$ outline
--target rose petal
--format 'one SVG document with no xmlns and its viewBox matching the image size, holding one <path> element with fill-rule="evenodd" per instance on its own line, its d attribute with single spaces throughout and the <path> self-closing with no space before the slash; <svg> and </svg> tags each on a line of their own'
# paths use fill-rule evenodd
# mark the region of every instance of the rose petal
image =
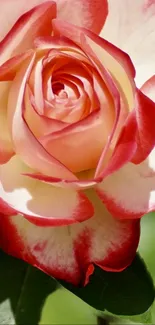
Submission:
<svg viewBox="0 0 155 325">
<path fill-rule="evenodd" d="M 10 90 L 8 104 L 8 116 L 11 134 L 14 145 L 15 150 L 18 155 L 22 157 L 22 160 L 35 169 L 44 174 L 52 176 L 73 179 L 77 179 L 69 170 L 58 161 L 48 154 L 47 152 L 41 145 L 33 135 L 29 128 L 24 120 L 22 115 L 24 110 L 24 97 L 26 85 L 28 79 L 34 63 L 35 56 L 32 56 L 26 64 L 22 68 L 17 74 Z"/>
<path fill-rule="evenodd" d="M 152 77 L 145 82 L 141 88 L 141 91 L 153 101 L 155 102 L 155 75 L 152 76 Z"/>
<path fill-rule="evenodd" d="M 82 48 L 87 54 L 94 64 L 99 73 L 101 73 L 103 80 L 107 80 L 106 81 L 107 86 L 111 85 L 110 86 L 111 93 L 115 101 L 116 116 L 114 124 L 107 145 L 102 154 L 99 162 L 95 176 L 99 176 L 99 173 L 103 171 L 104 164 L 108 158 L 110 146 L 111 144 L 115 144 L 117 140 L 123 123 L 124 123 L 126 116 L 126 112 L 134 108 L 134 99 L 135 85 L 133 80 L 134 76 L 134 69 L 129 57 L 123 52 L 116 48 L 112 45 L 104 40 L 100 38 L 96 35 L 84 29 L 77 28 L 76 26 L 61 21 L 57 19 L 53 19 L 53 24 L 54 32 L 58 35 L 63 33 L 64 37 L 68 37 Z M 119 93 L 121 98 L 125 102 L 121 106 L 121 112 L 119 106 Z M 109 77 L 108 72 L 110 75 Z"/>
<path fill-rule="evenodd" d="M 129 109 L 132 109 L 134 100 L 133 97 L 133 92 L 134 86 L 133 79 L 135 72 L 132 63 L 130 59 L 126 54 L 115 47 L 111 44 L 105 41 L 105 40 L 85 29 L 81 29 L 74 25 L 62 21 L 58 19 L 54 19 L 53 24 L 54 32 L 69 38 L 81 47 L 85 51 L 89 54 L 90 50 L 88 51 L 87 47 L 88 45 L 100 62 L 110 73 L 114 78 L 119 86 L 119 88 L 123 93 L 129 106 Z"/>
<path fill-rule="evenodd" d="M 70 180 L 65 180 L 58 178 L 56 178 L 37 173 L 25 173 L 22 175 L 26 176 L 39 180 L 43 182 L 48 183 L 54 186 L 64 188 L 72 188 L 77 190 L 86 189 L 93 187 L 97 184 L 97 183 L 102 181 L 102 178 L 94 178 L 96 179 L 91 178 L 87 179 L 87 173 L 91 172 L 94 173 L 94 171 L 92 170 L 87 170 L 89 171 L 85 171 L 81 174 L 85 173 L 84 174 L 83 176 L 84 180 Z"/>
<path fill-rule="evenodd" d="M 108 161 L 104 160 L 102 161 L 104 162 L 103 167 L 100 173 L 96 173 L 96 176 L 103 179 L 105 177 L 119 169 L 125 164 L 130 161 L 133 157 L 137 149 L 136 137 L 137 131 L 137 127 L 135 115 L 135 112 L 132 112 L 129 116 L 124 125 L 117 143 L 113 151 L 111 156 L 109 157 Z"/>
<path fill-rule="evenodd" d="M 136 164 L 140 163 L 147 158 L 151 151 L 154 147 L 155 141 L 155 130 L 154 126 L 155 114 L 155 103 L 154 103 L 137 89 L 135 94 L 137 99 L 135 103 L 135 108 L 129 115 L 123 127 L 119 138 L 115 148 L 113 152 L 112 156 L 108 162 L 108 165 L 103 169 L 102 173 L 96 175 L 102 177 L 107 176 L 122 167 L 126 163 L 130 161 Z"/>
<path fill-rule="evenodd" d="M 136 68 L 136 82 L 139 87 L 149 78 L 155 73 L 155 63 L 154 59 L 155 53 L 155 31 L 154 27 L 155 23 L 155 2 L 150 0 L 138 0 L 134 1 L 126 0 L 108 0 L 109 8 L 109 14 L 107 18 L 106 22 L 101 33 L 102 38 L 103 37 L 125 51 L 129 54 Z"/>
<path fill-rule="evenodd" d="M 51 35 L 53 36 L 39 37 L 34 40 L 34 45 L 36 49 L 41 51 L 44 50 L 53 50 L 51 49 L 58 50 L 67 51 L 67 53 L 70 51 L 74 52 L 75 57 L 80 58 L 81 61 L 89 62 L 87 58 L 85 57 L 83 53 L 77 45 L 73 42 L 67 38 L 62 35 L 57 37 L 55 35 Z M 49 52 L 50 56 L 52 52 Z"/>
<path fill-rule="evenodd" d="M 14 155 L 14 151 L 8 128 L 7 121 L 7 103 L 9 90 L 10 86 L 10 82 L 7 82 L 3 81 L 5 82 L 0 82 L 0 104 L 1 102 L 0 111 L 0 164 L 2 164 L 6 162 Z"/>
<path fill-rule="evenodd" d="M 155 143 L 155 129 L 154 125 L 155 117 L 155 103 L 142 93 L 141 91 L 137 90 L 136 93 L 136 97 L 135 110 L 137 126 L 137 133 L 136 138 L 137 146 L 137 150 L 132 160 L 132 162 L 136 163 L 137 164 L 141 162 L 145 159 L 146 159 L 149 154 L 154 147 Z"/>
<path fill-rule="evenodd" d="M 43 91 L 42 78 L 43 62 L 43 58 L 41 58 L 41 59 L 37 61 L 34 68 L 34 72 L 32 72 L 32 74 L 34 73 L 33 83 L 34 95 L 34 99 L 37 109 L 38 113 L 42 115 L 43 115 L 44 111 L 44 100 Z"/>
<path fill-rule="evenodd" d="M 73 23 L 78 26 L 85 27 L 95 32 L 95 33 L 99 33 L 101 30 L 107 16 L 108 12 L 108 1 L 106 0 L 97 0 L 92 2 L 92 0 L 68 0 L 67 2 L 63 0 L 56 0 L 58 7 L 58 17 L 68 22 Z"/>
<path fill-rule="evenodd" d="M 85 220 L 93 216 L 93 208 L 91 204 L 84 194 L 71 189 L 65 189 L 57 188 L 53 186 L 21 175 L 25 173 L 33 171 L 21 162 L 18 157 L 14 156 L 9 162 L 1 166 L 0 167 L 0 191 L 2 200 L 19 213 L 26 215 L 28 219 L 38 225 L 48 226 L 51 225 L 64 225 Z"/>
<path fill-rule="evenodd" d="M 34 98 L 32 101 L 32 95 L 28 86 L 29 85 L 27 85 L 25 93 L 25 109 L 23 113 L 24 118 L 28 126 L 32 132 L 37 138 L 50 133 L 51 132 L 57 131 L 62 129 L 66 127 L 68 124 L 64 122 L 50 118 L 46 117 L 47 116 L 42 116 L 38 114 L 37 109 L 34 102 Z"/>
<path fill-rule="evenodd" d="M 22 66 L 22 65 L 28 57 L 30 57 L 34 52 L 33 50 L 29 50 L 12 58 L 6 61 L 5 63 L 0 66 L 0 81 L 11 81 L 15 78 L 16 74 L 18 71 Z"/>
<path fill-rule="evenodd" d="M 54 277 L 68 281 L 76 285 L 82 282 L 88 283 L 88 274 L 91 269 L 93 271 L 92 263 L 96 264 L 108 271 L 121 271 L 130 264 L 135 255 L 137 246 L 139 239 L 139 221 L 135 220 L 131 221 L 120 221 L 113 218 L 107 211 L 97 198 L 92 192 L 91 199 L 94 204 L 96 212 L 95 216 L 87 221 L 66 227 L 38 227 L 30 223 L 20 215 L 11 217 L 0 216 L 0 246 L 8 253 L 25 260 L 31 264 L 37 266 L 45 272 Z"/>
<path fill-rule="evenodd" d="M 42 4 L 34 8 L 30 11 L 20 17 L 16 23 L 3 40 L 1 41 L 0 46 L 1 55 L 0 58 L 0 64 L 4 63 L 4 62 L 17 54 L 19 54 L 24 51 L 33 48 L 33 42 L 36 37 L 50 35 L 52 31 L 51 21 L 56 15 L 56 6 L 54 1 L 50 1 Z M 12 1 L 10 5 L 7 0 L 7 7 L 8 5 L 12 11 L 14 7 Z M 1 11 L 4 15 L 4 13 L 1 7 Z M 19 0 L 18 2 L 17 7 L 19 4 Z"/>
<path fill-rule="evenodd" d="M 97 164 L 101 154 L 106 142 L 107 137 L 107 133 L 105 132 L 106 126 L 106 122 L 105 113 L 100 110 L 97 110 L 84 119 L 59 131 L 43 137 L 39 139 L 41 143 L 51 155 L 60 161 L 71 170 L 74 172 L 80 172 L 84 170 L 95 168 Z"/>
<path fill-rule="evenodd" d="M 94 2 L 90 0 L 66 0 L 68 1 L 62 0 L 56 0 L 56 3 L 58 11 L 58 17 L 63 19 L 69 22 L 73 22 L 78 25 L 89 28 L 90 29 L 97 33 L 99 33 L 105 21 L 108 11 L 108 7 L 107 0 L 98 0 Z M 0 37 L 2 40 L 15 23 L 17 19 L 27 11 L 36 6 L 43 3 L 47 4 L 47 0 L 33 0 L 29 1 L 21 0 L 1 0 L 1 5 L 0 20 L 1 22 Z M 48 3 L 52 3 L 49 0 Z"/>
<path fill-rule="evenodd" d="M 118 218 L 126 218 L 130 219 L 134 218 L 138 218 L 147 213 L 155 209 L 155 150 L 153 150 L 149 156 L 145 161 L 138 165 L 132 164 L 134 163 L 129 163 L 111 175 L 104 179 L 102 183 L 97 185 L 97 191 L 101 199 L 111 213 Z"/>
</svg>

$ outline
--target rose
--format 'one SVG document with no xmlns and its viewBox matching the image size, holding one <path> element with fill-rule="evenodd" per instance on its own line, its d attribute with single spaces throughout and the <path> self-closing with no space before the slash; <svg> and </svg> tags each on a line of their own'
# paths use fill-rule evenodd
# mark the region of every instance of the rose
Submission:
<svg viewBox="0 0 155 325">
<path fill-rule="evenodd" d="M 1 227 L 0 246 L 7 252 L 37 266 L 53 276 L 78 284 L 83 278 L 87 284 L 89 276 L 93 271 L 93 263 L 106 270 L 120 271 L 130 264 L 135 254 L 139 238 L 139 217 L 149 210 L 146 204 L 146 198 L 142 197 L 139 205 L 129 205 L 126 190 L 128 183 L 123 181 L 124 170 L 129 163 L 134 170 L 146 158 L 154 146 L 155 132 L 153 128 L 154 112 L 155 104 L 136 88 L 134 81 L 134 69 L 129 57 L 123 52 L 91 31 L 59 19 L 54 19 L 56 15 L 56 4 L 51 1 L 39 5 L 20 17 L 18 21 L 4 38 L 1 43 L 0 91 L 1 97 L 0 125 L 2 131 L 0 140 L 1 156 L 0 177 Z M 62 16 L 68 20 L 68 15 L 62 2 L 58 2 L 58 18 L 62 18 L 59 4 L 63 5 Z M 85 25 L 98 32 L 102 25 L 96 27 L 88 18 L 87 23 L 78 25 Z M 124 187 L 122 191 L 117 191 L 121 183 Z M 83 5 L 89 5 L 89 1 L 84 1 Z M 145 196 L 145 191 L 142 187 L 142 196 Z"/>
</svg>

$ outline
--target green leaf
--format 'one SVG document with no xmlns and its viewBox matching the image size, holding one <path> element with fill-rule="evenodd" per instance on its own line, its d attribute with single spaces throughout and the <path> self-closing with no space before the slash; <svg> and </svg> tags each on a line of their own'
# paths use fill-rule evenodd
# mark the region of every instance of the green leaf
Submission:
<svg viewBox="0 0 155 325">
<path fill-rule="evenodd" d="M 38 324 L 39 320 L 40 320 L 42 307 L 47 297 L 51 292 L 55 291 L 58 286 L 56 281 L 39 270 L 30 266 L 22 261 L 7 255 L 0 251 L 0 324 L 12 324 L 16 322 L 16 324 Z"/>
<path fill-rule="evenodd" d="M 61 282 L 62 285 L 96 309 L 103 311 L 105 309 L 110 312 L 117 315 L 134 315 L 143 313 L 150 307 L 154 300 L 155 294 L 153 283 L 151 278 L 146 268 L 144 263 L 141 258 L 137 255 L 132 264 L 127 269 L 122 272 L 118 273 L 105 272 L 98 267 L 95 268 L 95 272 L 91 277 L 89 284 L 85 287 L 78 288 L 71 285 L 62 281 Z"/>
<path fill-rule="evenodd" d="M 92 325 L 98 325 L 97 316 L 97 312 L 91 307 L 79 298 L 63 287 L 61 286 L 60 288 L 48 296 L 48 299 L 46 299 L 42 312 L 40 323 L 40 325 L 50 324 L 50 325 L 54 324 L 54 325 L 58 324 L 69 325 L 85 325 L 83 324 Z"/>
<path fill-rule="evenodd" d="M 63 281 L 60 282 L 66 288 L 80 298 L 93 307 L 102 311 L 105 309 L 110 312 L 119 315 L 131 315 L 144 313 L 152 303 L 154 299 L 154 289 L 151 277 L 150 276 L 147 271 L 144 263 L 139 256 L 137 256 L 130 267 L 120 273 L 112 273 L 106 272 L 97 267 L 90 279 L 90 283 L 85 287 L 77 288 Z M 39 270 L 36 269 L 19 260 L 0 252 L 0 260 L 1 264 L 0 271 L 0 323 L 9 324 L 15 323 L 18 324 L 29 324 L 30 322 L 35 325 L 39 323 L 43 306 L 47 297 L 54 291 L 54 294 L 51 301 L 54 301 L 59 295 L 55 295 L 55 290 L 61 288 L 56 281 Z M 61 295 L 59 300 L 57 299 L 58 305 L 61 300 Z M 91 324 L 92 318 L 91 317 L 90 322 Z M 54 313 L 53 316 L 55 320 Z"/>
</svg>

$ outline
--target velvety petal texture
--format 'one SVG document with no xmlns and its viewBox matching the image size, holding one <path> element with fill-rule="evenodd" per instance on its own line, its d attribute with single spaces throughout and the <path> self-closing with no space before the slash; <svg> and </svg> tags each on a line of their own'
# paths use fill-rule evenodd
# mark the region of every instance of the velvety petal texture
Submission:
<svg viewBox="0 0 155 325">
<path fill-rule="evenodd" d="M 100 35 L 128 53 L 133 61 L 136 68 L 136 81 L 139 88 L 149 78 L 155 73 L 155 64 L 154 60 L 155 50 L 155 31 L 154 27 L 155 23 L 155 0 L 138 0 L 134 1 L 126 0 L 108 0 L 109 9 L 109 13 L 105 24 Z"/>
<path fill-rule="evenodd" d="M 108 209 L 115 217 L 123 219 L 126 218 L 138 218 L 147 213 L 155 210 L 155 171 L 154 167 L 155 161 L 155 152 L 153 149 L 149 156 L 145 161 L 140 164 L 136 165 L 132 163 L 128 163 L 118 171 L 104 179 L 104 182 L 98 185 L 97 186 L 97 192 L 102 201 L 106 205 Z"/>
<path fill-rule="evenodd" d="M 91 193 L 88 197 L 92 200 L 95 207 L 95 216 L 88 221 L 75 225 L 63 227 L 38 227 L 34 225 L 20 215 L 16 216 L 8 217 L 1 215 L 0 220 L 1 224 L 0 233 L 0 244 L 3 249 L 14 256 L 21 258 L 43 270 L 45 272 L 57 278 L 66 280 L 76 285 L 80 283 L 84 283 L 93 270 L 92 264 L 96 264 L 105 270 L 114 271 L 120 271 L 130 264 L 134 256 L 137 246 L 139 238 L 139 221 L 119 221 L 114 219 L 107 211 L 95 195 Z"/>
<path fill-rule="evenodd" d="M 8 81 L 4 81 L 0 83 L 0 101 L 1 105 L 0 112 L 0 153 L 0 164 L 2 164 L 6 162 L 14 155 L 14 151 L 12 143 L 10 134 L 9 133 L 7 122 L 7 114 L 6 109 L 8 97 L 9 87 L 10 89 L 10 84 Z"/>
<path fill-rule="evenodd" d="M 30 1 L 20 0 L 1 0 L 1 10 L 0 17 L 1 23 L 0 38 L 1 41 L 13 26 L 19 17 L 34 7 L 41 4 L 55 2 L 57 7 L 57 13 L 58 17 L 72 23 L 74 23 L 79 26 L 88 28 L 94 32 L 99 33 L 102 28 L 106 18 L 108 11 L 108 5 L 107 0 L 97 0 L 93 2 L 93 4 L 91 0 L 58 0 L 54 1 L 50 0 L 49 1 L 45 0 L 34 0 Z M 98 18 L 96 21 L 96 16 Z"/>
<path fill-rule="evenodd" d="M 11 208 L 15 211 L 27 216 L 31 221 L 38 225 L 42 225 L 46 226 L 53 225 L 59 225 L 68 224 L 84 220 L 93 216 L 94 212 L 93 206 L 86 196 L 81 192 L 77 192 L 71 189 L 65 189 L 57 188 L 46 183 L 41 183 L 41 182 L 25 176 L 23 174 L 33 171 L 25 165 L 15 156 L 7 163 L 0 166 L 0 187 L 1 199 Z"/>
<path fill-rule="evenodd" d="M 34 0 L 30 1 L 18 0 L 1 0 L 0 61 L 0 127 L 2 131 L 0 135 L 0 246 L 5 252 L 22 259 L 39 268 L 51 276 L 68 281 L 76 285 L 82 284 L 86 285 L 96 265 L 107 271 L 122 271 L 131 263 L 135 255 L 139 240 L 139 218 L 144 214 L 155 209 L 154 182 L 155 104 L 153 96 L 147 97 L 148 89 L 152 88 L 154 81 L 153 77 L 139 90 L 135 82 L 136 72 L 130 56 L 119 48 L 116 40 L 111 44 L 111 32 L 107 38 L 109 22 L 113 16 L 113 27 L 122 28 L 124 22 L 130 31 L 130 18 L 126 21 L 125 11 L 130 3 L 126 0 L 117 2 L 102 0 L 58 0 L 52 1 Z M 145 5 L 142 11 L 143 0 L 139 0 L 130 8 L 139 10 L 138 23 L 133 22 L 131 37 L 136 33 L 134 29 L 139 23 L 142 16 L 147 17 L 145 27 L 150 19 L 152 25 L 154 3 Z M 122 3 L 122 20 L 115 24 L 115 14 Z M 105 24 L 104 34 L 108 41 L 97 35 Z M 120 31 L 120 41 L 122 45 L 125 37 Z M 108 14 L 108 3 L 110 10 Z"/>
<path fill-rule="evenodd" d="M 0 62 L 2 64 L 8 59 L 15 55 L 20 53 L 28 49 L 31 49 L 33 45 L 33 42 L 37 36 L 44 36 L 52 34 L 52 19 L 56 17 L 56 5 L 54 1 L 49 1 L 35 7 L 20 17 L 17 21 L 13 27 L 8 33 L 5 38 L 1 41 L 0 46 L 1 53 Z M 12 5 L 9 7 L 12 8 Z M 32 32 L 33 29 L 33 34 Z"/>
</svg>

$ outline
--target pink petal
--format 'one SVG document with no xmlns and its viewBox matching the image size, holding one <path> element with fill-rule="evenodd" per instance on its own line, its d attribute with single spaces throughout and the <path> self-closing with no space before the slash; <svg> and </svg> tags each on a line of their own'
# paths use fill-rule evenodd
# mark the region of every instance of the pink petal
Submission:
<svg viewBox="0 0 155 325">
<path fill-rule="evenodd" d="M 33 43 L 36 37 L 41 36 L 46 36 L 51 34 L 52 30 L 51 21 L 56 15 L 56 7 L 54 2 L 49 1 L 34 8 L 19 18 L 15 25 L 13 27 L 8 33 L 5 38 L 1 41 L 0 46 L 1 55 L 0 60 L 0 64 L 4 63 L 5 61 L 9 59 L 13 56 L 20 53 L 33 47 Z M 14 9 L 13 2 L 9 3 L 7 2 L 7 6 L 10 7 L 11 13 Z M 3 9 L 1 7 L 1 13 L 4 15 Z M 19 4 L 14 4 L 17 5 Z M 5 6 L 4 9 L 5 11 Z M 8 16 L 7 19 L 8 21 Z"/>
<path fill-rule="evenodd" d="M 7 104 L 8 96 L 10 85 L 10 84 L 11 83 L 3 81 L 5 82 L 0 82 L 0 164 L 2 164 L 6 162 L 14 155 L 14 151 L 8 128 L 7 119 Z"/>
<path fill-rule="evenodd" d="M 2 249 L 8 253 L 25 260 L 31 264 L 36 266 L 45 272 L 54 277 L 68 281 L 76 285 L 80 283 L 87 283 L 89 274 L 93 273 L 93 268 L 92 264 L 96 264 L 105 270 L 112 271 L 120 271 L 127 267 L 131 262 L 135 255 L 139 239 L 139 221 L 135 220 L 129 221 L 120 221 L 115 219 L 110 215 L 92 191 L 90 198 L 94 204 L 96 213 L 94 217 L 84 222 L 66 227 L 37 227 L 21 216 L 6 217 L 1 214 L 0 223 L 0 245 Z"/>
<path fill-rule="evenodd" d="M 25 96 L 25 108 L 23 114 L 25 121 L 32 132 L 35 136 L 37 138 L 50 133 L 50 132 L 54 132 L 62 129 L 66 127 L 68 124 L 61 121 L 46 117 L 47 116 L 42 116 L 38 114 L 37 109 L 34 102 L 34 98 L 32 101 L 32 95 L 28 86 L 28 84 L 26 89 Z"/>
<path fill-rule="evenodd" d="M 95 168 L 99 159 L 104 146 L 106 141 L 106 136 L 104 128 L 105 123 L 104 116 L 105 114 L 100 110 L 95 111 L 83 120 L 73 124 L 59 131 L 49 135 L 39 138 L 41 143 L 51 155 L 60 161 L 71 170 L 74 172 L 80 172 L 88 169 Z"/>
<path fill-rule="evenodd" d="M 85 29 L 81 29 L 74 25 L 62 21 L 58 19 L 54 19 L 53 22 L 54 33 L 67 37 L 71 40 L 77 44 L 90 56 L 90 49 L 100 62 L 110 73 L 117 82 L 119 89 L 124 95 L 129 106 L 129 110 L 133 108 L 133 92 L 135 87 L 133 80 L 135 72 L 134 73 L 134 68 L 130 59 L 126 54 L 114 46 L 98 36 Z"/>
<path fill-rule="evenodd" d="M 33 88 L 32 88 L 34 92 L 34 101 L 36 105 L 38 113 L 42 115 L 43 115 L 44 111 L 44 100 L 43 91 L 42 78 L 43 62 L 43 58 L 40 59 L 39 58 L 35 65 L 31 75 L 35 76 L 32 79 L 33 84 Z"/>
<path fill-rule="evenodd" d="M 24 109 L 24 99 L 26 84 L 32 69 L 34 62 L 35 56 L 32 56 L 27 63 L 22 68 L 17 74 L 11 87 L 9 95 L 8 106 L 8 116 L 11 135 L 15 150 L 18 155 L 22 157 L 22 160 L 36 170 L 50 176 L 66 178 L 73 179 L 77 179 L 69 170 L 50 155 L 47 152 L 41 145 L 34 136 L 28 127 L 22 116 Z"/>
<path fill-rule="evenodd" d="M 114 99 L 115 103 L 115 121 L 111 131 L 107 145 L 102 154 L 97 168 L 95 176 L 99 176 L 103 169 L 106 161 L 108 157 L 111 144 L 114 146 L 116 143 L 121 129 L 127 115 L 134 108 L 135 104 L 135 86 L 133 78 L 135 74 L 134 69 L 129 57 L 123 52 L 118 49 L 111 44 L 102 39 L 96 35 L 84 29 L 77 28 L 76 26 L 68 24 L 57 19 L 53 20 L 53 25 L 54 31 L 56 35 L 63 34 L 64 36 L 69 38 L 82 48 L 82 49 L 89 57 L 93 63 L 108 87 Z M 121 97 L 121 102 L 123 101 L 123 105 L 121 104 L 121 110 L 120 112 L 119 101 Z M 129 152 L 130 160 L 132 156 Z M 133 145 L 135 145 L 135 139 Z"/>
<path fill-rule="evenodd" d="M 64 188 L 72 188 L 78 190 L 87 189 L 93 187 L 99 182 L 101 182 L 102 178 L 96 178 L 94 179 L 89 177 L 90 176 L 94 173 L 93 170 L 87 170 L 89 171 L 84 171 L 84 173 L 83 177 L 85 177 L 84 180 L 76 179 L 78 180 L 67 180 L 54 177 L 48 176 L 38 173 L 25 173 L 22 175 L 26 176 L 39 180 L 43 182 L 48 183 L 54 186 Z M 87 178 L 88 176 L 89 178 Z"/>
<path fill-rule="evenodd" d="M 109 8 L 109 14 L 107 18 L 106 22 L 101 33 L 102 38 L 103 37 L 125 51 L 129 54 L 135 66 L 136 70 L 136 82 L 139 87 L 149 78 L 155 73 L 155 66 L 154 62 L 155 50 L 155 31 L 154 27 L 155 23 L 155 2 L 151 0 L 136 0 L 131 2 L 130 0 L 108 0 Z"/>
<path fill-rule="evenodd" d="M 58 11 L 58 17 L 63 19 L 69 22 L 73 22 L 78 25 L 89 28 L 90 29 L 97 33 L 99 33 L 105 21 L 108 11 L 108 7 L 107 0 L 97 0 L 93 2 L 90 0 L 55 0 Z M 1 7 L 0 18 L 1 24 L 0 35 L 0 39 L 3 39 L 15 23 L 17 19 L 27 11 L 40 4 L 46 4 L 48 0 L 33 0 L 29 1 L 21 0 L 1 0 Z M 48 1 L 48 3 L 54 3 L 54 1 Z"/>
<path fill-rule="evenodd" d="M 137 126 L 137 133 L 136 138 L 137 146 L 137 150 L 132 160 L 132 162 L 133 162 L 137 164 L 141 162 L 145 159 L 146 159 L 149 154 L 154 147 L 155 143 L 155 129 L 154 125 L 155 117 L 155 103 L 142 93 L 141 91 L 137 90 L 136 95 L 136 99 L 135 110 Z"/>
<path fill-rule="evenodd" d="M 24 62 L 25 64 L 25 60 L 30 57 L 33 53 L 35 51 L 31 50 L 29 50 L 12 58 L 8 60 L 3 64 L 0 67 L 0 81 L 11 81 L 15 78 L 16 74 L 21 67 Z"/>
<path fill-rule="evenodd" d="M 138 90 L 136 90 L 136 95 L 137 99 L 135 103 L 135 108 L 129 115 L 123 127 L 119 138 L 115 148 L 111 157 L 107 165 L 103 170 L 102 173 L 98 174 L 99 177 L 106 177 L 110 174 L 122 167 L 127 162 L 131 161 L 136 164 L 140 163 L 147 158 L 151 151 L 154 147 L 155 141 L 155 130 L 154 126 L 155 114 L 155 104 Z"/>
<path fill-rule="evenodd" d="M 24 214 L 28 219 L 37 225 L 45 226 L 70 224 L 76 222 L 85 220 L 93 216 L 94 211 L 90 202 L 82 192 L 71 189 L 62 189 L 21 175 L 25 173 L 33 171 L 21 162 L 19 157 L 15 156 L 7 163 L 0 166 L 0 188 L 1 198 L 7 205 L 18 213 Z"/>
<path fill-rule="evenodd" d="M 102 179 L 112 173 L 119 169 L 125 164 L 131 160 L 136 152 L 137 148 L 136 138 L 137 132 L 137 125 L 135 116 L 135 112 L 132 112 L 127 119 L 126 122 L 123 127 L 118 140 L 110 158 L 109 159 L 107 163 L 105 160 L 105 165 L 101 172 L 99 173 L 98 171 L 97 177 L 102 178 Z"/>
<path fill-rule="evenodd" d="M 138 165 L 131 163 L 126 164 L 126 165 L 117 171 L 105 178 L 103 182 L 97 185 L 97 192 L 109 211 L 116 217 L 121 219 L 126 218 L 130 219 L 135 218 L 139 218 L 143 215 L 155 209 L 155 150 L 153 150 L 149 156 L 145 161 Z"/>
<path fill-rule="evenodd" d="M 145 82 L 141 88 L 141 91 L 147 96 L 154 102 L 155 102 L 155 75 L 152 76 L 152 77 Z"/>
<path fill-rule="evenodd" d="M 94 1 L 90 0 L 68 0 L 67 2 L 64 0 L 56 0 L 56 2 L 58 6 L 58 18 L 60 18 L 70 23 L 74 23 L 75 25 L 87 28 L 95 32 L 95 33 L 99 33 L 101 30 L 103 26 L 107 16 L 108 12 L 108 1 L 106 0 L 98 0 Z"/>
</svg>

